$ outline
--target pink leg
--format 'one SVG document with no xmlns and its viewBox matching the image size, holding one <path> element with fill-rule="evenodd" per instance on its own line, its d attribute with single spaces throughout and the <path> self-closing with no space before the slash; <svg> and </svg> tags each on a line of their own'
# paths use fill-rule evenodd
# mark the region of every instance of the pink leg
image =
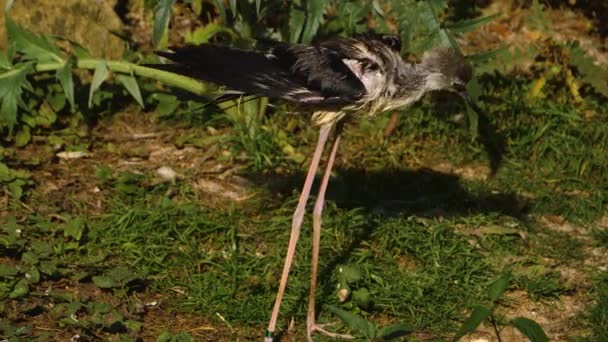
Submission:
<svg viewBox="0 0 608 342">
<path fill-rule="evenodd" d="M 272 342 L 281 303 L 286 286 L 290 269 L 295 252 L 297 240 L 298 240 L 307 202 L 309 197 L 312 185 L 321 157 L 324 147 L 332 127 L 329 125 L 321 127 L 317 144 L 306 178 L 296 209 L 293 216 L 291 233 L 283 270 L 271 317 L 265 337 L 264 342 Z"/>
<path fill-rule="evenodd" d="M 352 336 L 332 333 L 327 331 L 315 323 L 315 305 L 318 265 L 320 246 L 320 240 L 322 213 L 325 201 L 325 196 L 330 177 L 338 147 L 340 139 L 341 128 L 337 127 L 330 154 L 326 165 L 315 206 L 313 212 L 313 234 L 312 257 L 311 284 L 309 298 L 309 304 L 307 318 L 307 339 L 312 342 L 312 332 L 317 331 L 334 338 L 352 339 Z"/>
</svg>

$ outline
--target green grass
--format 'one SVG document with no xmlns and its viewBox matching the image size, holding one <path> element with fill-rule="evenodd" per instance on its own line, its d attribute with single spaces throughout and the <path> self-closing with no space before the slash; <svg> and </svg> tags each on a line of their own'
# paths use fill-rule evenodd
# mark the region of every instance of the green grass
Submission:
<svg viewBox="0 0 608 342">
<path fill-rule="evenodd" d="M 608 339 L 608 274 L 604 272 L 597 277 L 595 287 L 595 305 L 590 309 L 588 320 L 591 326 L 592 332 L 592 338 L 596 341 L 603 341 Z"/>
<path fill-rule="evenodd" d="M 591 243 L 606 249 L 605 229 L 593 225 L 605 213 L 607 183 L 605 150 L 608 137 L 607 114 L 592 96 L 580 109 L 559 97 L 530 103 L 519 95 L 526 87 L 523 79 L 508 80 L 497 78 L 483 82 L 489 95 L 480 102 L 507 143 L 503 165 L 496 176 L 488 179 L 466 179 L 433 168 L 440 163 L 479 168 L 488 162 L 482 145 L 474 140 L 464 124 L 450 120 L 463 106 L 435 106 L 431 101 L 406 113 L 391 137 L 381 134 L 389 116 L 348 128 L 329 191 L 323 226 L 318 306 L 332 305 L 362 316 L 379 326 L 402 322 L 418 335 L 451 338 L 474 305 L 484 301 L 488 285 L 507 268 L 512 268 L 516 279 L 509 289 L 525 290 L 530 300 L 542 303 L 556 303 L 562 295 L 596 296 L 595 304 L 583 313 L 584 336 L 600 341 L 605 338 L 606 304 L 605 279 L 600 277 L 593 289 L 565 284 L 555 266 L 581 267 Z M 254 123 L 238 125 L 238 116 L 231 119 L 235 129 L 214 118 L 199 125 L 219 125 L 226 133 L 225 141 L 232 141 L 231 152 L 222 162 L 243 165 L 257 195 L 244 202 L 206 205 L 189 183 L 197 170 L 188 170 L 178 184 L 154 183 L 152 170 L 143 174 L 113 171 L 113 165 L 98 168 L 95 183 L 105 191 L 103 213 L 92 213 L 74 198 L 71 213 L 53 206 L 37 213 L 13 205 L 14 218 L 3 217 L 1 258 L 8 263 L 0 275 L 0 315 L 11 323 L 0 326 L 3 338 L 32 340 L 32 319 L 19 323 L 19 317 L 39 317 L 43 311 L 55 320 L 49 326 L 93 339 L 131 340 L 142 334 L 154 338 L 167 329 L 201 338 L 212 336 L 230 339 L 262 336 L 274 298 L 289 233 L 290 220 L 306 165 L 298 156 L 310 153 L 317 133 L 301 118 L 284 114 L 280 107 Z M 310 269 L 310 222 L 307 216 L 278 324 L 283 330 L 294 317 L 297 338 L 303 338 Z M 336 292 L 340 277 L 339 268 L 357 267 L 362 275 L 348 287 L 355 293 L 369 293 L 369 301 L 350 300 L 340 304 Z M 589 236 L 577 236 L 542 225 L 541 217 L 579 225 Z M 171 314 L 196 317 L 214 329 L 194 331 L 195 326 L 171 326 Z M 153 299 L 160 300 L 159 312 L 166 315 L 164 325 L 146 322 L 152 309 L 142 309 Z M 202 129 L 182 144 L 206 149 L 209 144 L 192 143 L 206 137 Z M 49 296 L 44 290 L 58 282 L 66 282 L 79 293 L 55 288 Z M 321 309 L 320 322 L 339 321 L 329 310 Z M 44 204 L 45 199 L 32 194 L 29 205 Z M 592 265 L 580 269 L 590 278 L 597 271 Z M 161 124 L 170 130 L 177 117 Z M 338 325 L 335 330 L 352 333 L 347 327 Z M 595 115 L 585 118 L 582 109 Z"/>
</svg>

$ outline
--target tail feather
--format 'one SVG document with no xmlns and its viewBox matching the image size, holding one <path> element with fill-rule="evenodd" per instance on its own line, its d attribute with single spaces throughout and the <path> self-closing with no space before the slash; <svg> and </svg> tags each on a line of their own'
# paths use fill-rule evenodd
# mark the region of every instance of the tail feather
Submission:
<svg viewBox="0 0 608 342">
<path fill-rule="evenodd" d="M 249 51 L 226 47 L 210 45 L 200 45 L 202 46 L 177 48 L 172 52 L 157 52 L 157 54 L 172 61 L 177 64 L 162 64 L 152 65 L 156 68 L 196 78 L 221 85 L 248 94 L 255 94 L 275 98 L 280 98 L 300 102 L 307 102 L 322 99 L 320 94 L 309 89 L 283 65 L 273 58 L 257 51 Z"/>
</svg>

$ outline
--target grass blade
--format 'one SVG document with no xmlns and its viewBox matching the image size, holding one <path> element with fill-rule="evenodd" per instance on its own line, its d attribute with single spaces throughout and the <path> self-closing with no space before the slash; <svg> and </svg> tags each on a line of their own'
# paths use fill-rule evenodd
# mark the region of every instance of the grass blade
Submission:
<svg viewBox="0 0 608 342">
<path fill-rule="evenodd" d="M 467 334 L 474 332 L 481 323 L 489 317 L 491 313 L 490 309 L 485 306 L 481 305 L 474 305 L 471 313 L 469 317 L 462 324 L 459 330 L 452 340 L 453 341 L 458 341 L 459 339 Z"/>
<path fill-rule="evenodd" d="M 523 317 L 518 317 L 510 321 L 510 324 L 520 331 L 524 335 L 532 342 L 548 342 L 549 339 L 540 325 L 536 322 L 530 319 Z"/>
</svg>

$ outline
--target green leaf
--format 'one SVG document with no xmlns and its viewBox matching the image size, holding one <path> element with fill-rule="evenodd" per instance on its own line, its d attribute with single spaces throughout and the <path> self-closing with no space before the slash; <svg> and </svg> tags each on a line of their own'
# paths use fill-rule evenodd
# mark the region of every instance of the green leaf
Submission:
<svg viewBox="0 0 608 342">
<path fill-rule="evenodd" d="M 376 336 L 376 329 L 374 325 L 370 322 L 360 316 L 344 310 L 338 308 L 334 306 L 328 305 L 326 308 L 341 319 L 347 326 L 358 333 L 363 335 L 368 338 L 372 338 Z"/>
<path fill-rule="evenodd" d="M 467 120 L 469 124 L 469 130 L 474 138 L 476 138 L 478 134 L 479 130 L 479 116 L 477 112 L 469 105 L 468 101 L 465 101 L 467 110 L 466 112 L 467 118 Z"/>
<path fill-rule="evenodd" d="M 326 7 L 330 0 L 307 0 L 306 3 L 306 21 L 304 30 L 302 34 L 302 43 L 306 44 L 310 43 L 316 34 L 320 25 L 323 21 L 323 16 Z"/>
<path fill-rule="evenodd" d="M 100 288 L 104 288 L 104 289 L 117 287 L 117 282 L 112 278 L 108 276 L 96 276 L 92 277 L 92 279 L 95 284 L 96 285 Z"/>
<path fill-rule="evenodd" d="M 500 298 L 504 293 L 508 287 L 512 277 L 511 271 L 507 270 L 496 280 L 491 284 L 488 290 L 488 294 L 491 301 L 494 302 Z"/>
<path fill-rule="evenodd" d="M 26 125 L 22 125 L 19 130 L 15 136 L 15 145 L 18 147 L 22 147 L 26 145 L 30 142 L 31 138 L 30 127 Z"/>
<path fill-rule="evenodd" d="M 352 301 L 359 307 L 363 309 L 365 309 L 369 307 L 371 302 L 370 294 L 368 289 L 366 288 L 359 288 L 361 289 L 354 290 L 352 293 Z"/>
<path fill-rule="evenodd" d="M 118 81 L 122 83 L 122 84 L 129 93 L 138 103 L 143 109 L 144 103 L 139 86 L 136 79 L 133 76 L 119 75 L 117 77 Z"/>
<path fill-rule="evenodd" d="M 82 237 L 85 227 L 84 221 L 80 218 L 74 218 L 70 219 L 62 226 L 64 235 L 65 237 L 69 237 L 79 242 Z"/>
<path fill-rule="evenodd" d="M 445 25 L 445 28 L 449 29 L 452 33 L 463 33 L 475 30 L 479 27 L 484 25 L 492 21 L 496 18 L 500 16 L 500 13 L 495 14 L 481 17 L 467 20 L 463 20 L 452 24 Z"/>
<path fill-rule="evenodd" d="M 109 328 L 116 325 L 122 326 L 124 317 L 117 311 L 113 310 L 108 313 L 101 315 L 96 315 L 90 319 L 93 321 L 93 322 L 107 328 Z"/>
<path fill-rule="evenodd" d="M 0 277 L 12 277 L 17 275 L 18 274 L 18 270 L 16 267 L 6 264 L 2 263 L 1 265 L 0 263 Z"/>
<path fill-rule="evenodd" d="M 68 40 L 72 49 L 74 55 L 77 59 L 81 59 L 90 58 L 90 54 L 88 50 L 83 46 L 76 42 L 71 40 Z"/>
<path fill-rule="evenodd" d="M 579 42 L 568 44 L 569 60 L 569 64 L 575 66 L 583 77 L 582 78 L 582 82 L 586 83 L 592 86 L 594 90 L 606 97 L 608 97 L 608 69 L 602 67 L 595 64 L 593 59 L 585 54 L 587 53 L 581 48 Z"/>
<path fill-rule="evenodd" d="M 57 273 L 57 265 L 55 262 L 51 261 L 41 261 L 39 270 L 43 273 L 51 276 Z"/>
<path fill-rule="evenodd" d="M 261 1 L 262 0 L 255 0 L 256 11 L 256 15 L 259 19 L 260 16 L 261 2 Z"/>
<path fill-rule="evenodd" d="M 158 48 L 162 40 L 166 33 L 171 15 L 171 11 L 172 7 L 176 0 L 160 0 L 157 4 L 155 10 L 153 30 L 153 43 L 155 48 Z"/>
<path fill-rule="evenodd" d="M 105 61 L 100 61 L 97 65 L 95 69 L 93 77 L 90 88 L 88 104 L 89 108 L 93 107 L 92 106 L 93 97 L 94 93 L 98 90 L 101 85 L 107 78 L 109 74 L 109 69 L 108 71 L 107 65 Z"/>
<path fill-rule="evenodd" d="M 68 315 L 72 315 L 77 313 L 82 307 L 82 303 L 79 301 L 75 301 L 67 304 L 66 308 L 66 312 Z"/>
<path fill-rule="evenodd" d="M 64 91 L 65 97 L 70 104 L 72 114 L 75 111 L 74 86 L 72 74 L 72 69 L 74 61 L 71 57 L 66 62 L 63 67 L 57 70 L 55 76 L 59 81 Z"/>
<path fill-rule="evenodd" d="M 0 52 L 0 69 L 10 69 L 12 65 L 6 54 L 4 52 Z"/>
<path fill-rule="evenodd" d="M 511 320 L 509 323 L 517 329 L 532 342 L 548 342 L 549 339 L 542 328 L 538 323 L 533 320 L 523 317 L 518 317 Z"/>
<path fill-rule="evenodd" d="M 238 13 L 237 6 L 237 1 L 235 0 L 229 0 L 229 3 L 230 7 L 233 17 L 234 19 Z"/>
<path fill-rule="evenodd" d="M 467 59 L 474 64 L 492 63 L 492 59 L 502 54 L 509 53 L 509 45 L 504 45 L 500 47 L 493 50 L 482 52 L 476 53 L 471 55 L 467 55 Z"/>
<path fill-rule="evenodd" d="M 13 179 L 13 177 L 7 165 L 1 162 L 0 163 L 0 182 L 5 182 L 9 181 Z"/>
<path fill-rule="evenodd" d="M 39 260 L 39 256 L 35 253 L 27 251 L 22 254 L 21 259 L 22 262 L 33 265 L 38 264 Z"/>
<path fill-rule="evenodd" d="M 90 314 L 104 314 L 108 313 L 112 311 L 113 307 L 111 304 L 105 302 L 93 301 L 88 305 L 87 310 Z"/>
<path fill-rule="evenodd" d="M 156 93 L 151 96 L 159 102 L 155 110 L 159 115 L 166 115 L 174 113 L 178 106 L 179 106 L 179 102 L 176 96 L 168 94 Z"/>
<path fill-rule="evenodd" d="M 294 43 L 298 43 L 302 34 L 306 20 L 306 13 L 301 9 L 295 6 L 291 6 L 289 17 L 289 42 Z"/>
<path fill-rule="evenodd" d="M 90 314 L 95 315 L 95 314 L 100 315 L 106 314 L 109 312 L 111 312 L 114 307 L 111 304 L 104 302 L 93 301 L 87 306 L 87 310 Z"/>
<path fill-rule="evenodd" d="M 131 277 L 133 273 L 130 269 L 124 266 L 119 266 L 110 270 L 108 274 L 112 279 L 119 281 L 123 281 Z"/>
<path fill-rule="evenodd" d="M 42 256 L 49 256 L 53 254 L 53 247 L 51 243 L 47 241 L 43 240 L 33 240 L 31 243 L 31 251 L 36 253 Z"/>
<path fill-rule="evenodd" d="M 27 89 L 31 89 L 31 86 L 26 78 L 27 74 L 32 65 L 28 64 L 11 70 L 5 74 L 0 74 L 0 100 L 2 103 L 0 107 L 0 126 L 8 127 L 10 136 L 17 121 L 17 107 L 21 97 L 23 88 Z"/>
<path fill-rule="evenodd" d="M 50 98 L 49 101 L 42 104 L 37 115 L 34 118 L 36 126 L 48 127 L 56 121 L 57 117 L 52 105 L 50 103 Z"/>
<path fill-rule="evenodd" d="M 29 292 L 29 282 L 25 279 L 20 279 L 14 287 L 12 291 L 9 295 L 10 300 L 11 299 L 16 299 L 25 297 Z"/>
<path fill-rule="evenodd" d="M 42 35 L 37 35 L 25 29 L 12 20 L 10 17 L 6 17 L 6 29 L 10 44 L 15 50 L 23 53 L 27 59 L 34 60 L 38 62 L 63 62 L 60 50 L 54 45 L 54 41 L 50 37 Z"/>
<path fill-rule="evenodd" d="M 18 201 L 20 200 L 23 194 L 23 186 L 26 184 L 24 180 L 20 179 L 17 179 L 7 185 L 9 192 L 14 199 Z"/>
<path fill-rule="evenodd" d="M 202 27 L 198 28 L 191 33 L 187 32 L 185 36 L 185 41 L 189 44 L 199 45 L 201 44 L 208 43 L 210 40 L 212 38 L 219 33 L 223 32 L 228 33 L 231 37 L 236 37 L 236 34 L 230 29 L 222 25 L 213 23 L 210 23 Z"/>
<path fill-rule="evenodd" d="M 202 11 L 202 0 L 191 0 L 186 2 L 190 3 L 194 12 L 199 17 Z"/>
<path fill-rule="evenodd" d="M 357 265 L 343 265 L 338 267 L 338 272 L 339 272 L 338 276 L 337 276 L 340 282 L 345 282 L 349 284 L 354 283 L 358 281 L 362 278 L 361 268 Z"/>
<path fill-rule="evenodd" d="M 378 330 L 377 335 L 380 338 L 384 340 L 389 340 L 394 339 L 400 337 L 406 336 L 412 333 L 414 331 L 407 325 L 402 323 L 400 324 L 396 324 L 385 327 Z"/>
<path fill-rule="evenodd" d="M 48 103 L 51 107 L 54 112 L 58 112 L 62 110 L 65 106 L 67 102 L 67 100 L 64 93 L 55 93 L 54 94 L 50 94 L 47 98 Z"/>
<path fill-rule="evenodd" d="M 226 11 L 223 1 L 224 0 L 215 0 L 215 3 L 219 11 L 223 22 L 225 23 L 227 22 Z"/>
<path fill-rule="evenodd" d="M 143 325 L 143 323 L 135 320 L 126 320 L 124 323 L 126 328 L 130 331 L 136 333 L 140 331 Z"/>
<path fill-rule="evenodd" d="M 36 267 L 32 267 L 31 269 L 27 271 L 26 275 L 25 275 L 27 280 L 28 279 L 31 283 L 35 284 L 39 282 L 40 280 L 40 273 Z"/>
<path fill-rule="evenodd" d="M 462 324 L 460 328 L 457 333 L 451 341 L 458 341 L 459 339 L 467 334 L 474 332 L 481 323 L 489 317 L 491 313 L 490 309 L 485 306 L 481 305 L 474 305 L 471 313 L 469 317 Z"/>
</svg>

